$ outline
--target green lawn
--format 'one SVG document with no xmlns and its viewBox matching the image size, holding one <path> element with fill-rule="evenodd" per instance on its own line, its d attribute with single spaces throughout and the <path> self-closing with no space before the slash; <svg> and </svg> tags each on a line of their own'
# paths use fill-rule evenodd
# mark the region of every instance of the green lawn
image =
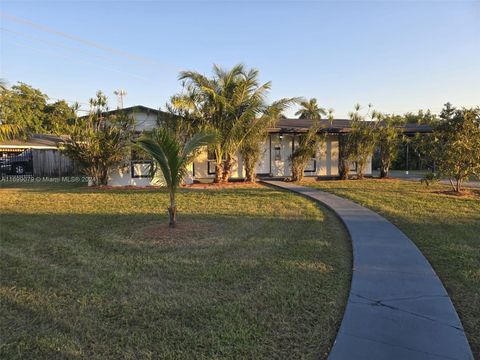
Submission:
<svg viewBox="0 0 480 360">
<path fill-rule="evenodd" d="M 1 259 L 0 264 L 0 359 L 82 359 L 289 358 L 325 358 L 337 332 L 350 286 L 351 252 L 348 236 L 336 217 L 312 202 L 292 194 L 263 187 L 238 188 L 225 190 L 181 190 L 178 197 L 179 227 L 173 231 L 163 225 L 166 221 L 167 194 L 163 191 L 143 190 L 92 190 L 87 188 L 57 185 L 26 185 L 0 188 Z"/>
<path fill-rule="evenodd" d="M 480 358 L 480 191 L 476 196 L 460 197 L 438 193 L 444 190 L 449 190 L 449 187 L 438 185 L 428 188 L 416 182 L 396 180 L 369 180 L 353 181 L 321 181 L 313 183 L 309 182 L 304 184 L 349 198 L 380 213 L 404 231 L 417 245 L 430 262 L 446 287 L 460 316 L 476 358 Z"/>
</svg>

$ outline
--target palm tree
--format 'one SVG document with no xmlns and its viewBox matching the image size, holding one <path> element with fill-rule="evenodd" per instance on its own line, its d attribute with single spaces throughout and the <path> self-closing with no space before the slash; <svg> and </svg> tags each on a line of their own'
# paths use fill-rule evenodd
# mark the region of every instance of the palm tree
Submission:
<svg viewBox="0 0 480 360">
<path fill-rule="evenodd" d="M 323 115 L 327 115 L 327 111 L 323 108 L 318 106 L 317 99 L 315 98 L 311 98 L 310 100 L 306 101 L 301 101 L 300 104 L 301 108 L 294 114 L 298 116 L 299 116 L 300 119 L 310 119 L 314 120 L 317 119 L 321 119 L 322 114 Z"/>
<path fill-rule="evenodd" d="M 254 69 L 246 70 L 243 64 L 238 64 L 229 70 L 225 70 L 215 65 L 213 69 L 213 77 L 209 78 L 196 72 L 190 71 L 181 72 L 179 79 L 185 81 L 187 91 L 183 96 L 176 98 L 176 105 L 184 109 L 188 109 L 192 115 L 199 117 L 203 125 L 215 130 L 218 135 L 218 141 L 214 147 L 216 166 L 215 182 L 228 181 L 235 159 L 235 154 L 245 137 L 246 124 L 254 118 L 258 117 L 265 109 L 265 97 L 271 86 L 270 82 L 260 84 L 258 80 L 258 70 Z"/>
<path fill-rule="evenodd" d="M 377 112 L 372 110 L 372 105 L 368 105 L 367 113 L 364 115 L 360 114 L 361 107 L 359 103 L 354 106 L 354 111 L 349 113 L 349 115 L 351 122 L 351 129 L 346 136 L 345 141 L 345 152 L 346 160 L 351 163 L 355 161 L 357 172 L 357 179 L 364 179 L 364 170 L 368 162 L 368 160 L 373 154 L 375 149 L 377 137 L 377 130 L 378 122 L 372 120 L 376 119 L 381 115 Z"/>
<path fill-rule="evenodd" d="M 200 147 L 212 144 L 215 140 L 215 135 L 211 133 L 202 131 L 193 136 L 182 146 L 177 137 L 170 130 L 162 128 L 157 128 L 150 133 L 142 136 L 135 142 L 138 146 L 151 156 L 162 172 L 170 195 L 170 205 L 168 209 L 170 227 L 175 227 L 176 223 L 176 215 L 177 211 L 175 197 L 176 192 L 183 179 L 187 174 L 187 165 L 192 162 Z"/>
<path fill-rule="evenodd" d="M 283 116 L 283 113 L 291 104 L 300 102 L 298 98 L 284 98 L 273 103 L 265 108 L 265 109 L 260 117 L 255 117 L 245 124 L 246 128 L 244 132 L 245 135 L 239 149 L 244 161 L 246 181 L 251 182 L 255 181 L 255 166 L 260 159 L 262 154 L 262 144 L 266 139 L 268 135 L 268 129 L 275 126 L 276 122 Z"/>
<path fill-rule="evenodd" d="M 321 126 L 320 122 L 322 115 L 326 115 L 327 113 L 325 109 L 318 106 L 317 99 L 314 98 L 300 102 L 301 109 L 297 111 L 295 115 L 299 115 L 300 119 L 312 119 L 312 125 L 308 130 L 308 131 L 298 136 L 298 144 L 290 157 L 292 164 L 292 181 L 301 181 L 303 178 L 305 168 L 310 160 L 314 157 L 319 143 L 323 138 L 318 135 L 318 131 L 320 130 Z M 333 110 L 329 110 L 329 118 L 332 119 L 332 114 Z"/>
</svg>

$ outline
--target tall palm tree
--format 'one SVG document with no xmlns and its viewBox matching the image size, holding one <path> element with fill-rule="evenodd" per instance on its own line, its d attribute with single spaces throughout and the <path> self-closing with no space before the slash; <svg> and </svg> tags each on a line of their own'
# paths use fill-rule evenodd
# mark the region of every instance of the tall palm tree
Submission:
<svg viewBox="0 0 480 360">
<path fill-rule="evenodd" d="M 211 144 L 215 141 L 215 135 L 211 133 L 202 131 L 192 136 L 183 146 L 173 132 L 164 128 L 157 128 L 150 133 L 142 136 L 135 142 L 138 146 L 151 156 L 162 172 L 170 195 L 170 206 L 168 207 L 169 219 L 169 225 L 174 228 L 176 224 L 176 215 L 177 211 L 175 197 L 176 192 L 183 179 L 187 174 L 187 165 L 192 162 L 200 147 Z"/>
<path fill-rule="evenodd" d="M 241 63 L 228 70 L 214 65 L 213 76 L 209 78 L 196 72 L 189 71 L 181 72 L 179 79 L 185 81 L 187 93 L 184 97 L 177 98 L 177 105 L 188 109 L 202 119 L 204 125 L 215 130 L 218 135 L 218 141 L 214 148 L 216 164 L 216 171 L 215 182 L 220 182 L 228 180 L 233 166 L 235 153 L 245 137 L 245 124 L 261 114 L 265 108 L 265 97 L 271 86 L 270 82 L 260 84 L 258 80 L 259 72 L 255 69 L 247 70 Z M 193 92 L 195 96 L 191 97 Z"/>
<path fill-rule="evenodd" d="M 300 104 L 301 108 L 294 114 L 298 116 L 299 116 L 300 119 L 310 119 L 314 120 L 321 119 L 322 115 L 327 115 L 327 110 L 319 106 L 316 98 L 312 98 L 309 100 L 301 101 Z"/>
</svg>

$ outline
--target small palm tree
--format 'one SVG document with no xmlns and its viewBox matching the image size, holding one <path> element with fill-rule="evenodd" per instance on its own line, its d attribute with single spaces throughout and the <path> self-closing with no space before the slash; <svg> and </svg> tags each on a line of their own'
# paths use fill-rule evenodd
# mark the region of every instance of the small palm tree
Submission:
<svg viewBox="0 0 480 360">
<path fill-rule="evenodd" d="M 313 98 L 312 99 L 303 101 L 300 102 L 301 109 L 295 113 L 302 119 L 308 119 L 312 120 L 312 124 L 308 131 L 298 136 L 298 144 L 290 157 L 292 164 L 292 181 L 301 181 L 303 178 L 305 168 L 310 160 L 315 157 L 318 146 L 319 143 L 324 140 L 324 136 L 319 136 L 318 133 L 321 127 L 320 121 L 323 115 L 327 115 L 327 110 L 318 106 L 317 99 Z M 328 116 L 331 122 L 333 118 L 332 114 L 333 110 L 329 110 Z"/>
<path fill-rule="evenodd" d="M 169 218 L 169 225 L 174 228 L 176 224 L 176 215 L 177 211 L 176 207 L 175 196 L 178 187 L 181 183 L 183 178 L 187 175 L 187 165 L 192 162 L 200 147 L 211 144 L 216 140 L 215 134 L 203 131 L 193 135 L 183 146 L 172 131 L 162 128 L 157 128 L 150 133 L 140 137 L 135 143 L 152 157 L 162 172 L 170 195 L 170 207 L 168 208 Z"/>
</svg>

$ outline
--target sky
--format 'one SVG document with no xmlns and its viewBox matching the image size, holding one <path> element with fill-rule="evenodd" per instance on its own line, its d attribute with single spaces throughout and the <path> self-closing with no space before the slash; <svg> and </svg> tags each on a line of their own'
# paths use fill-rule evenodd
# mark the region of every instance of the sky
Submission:
<svg viewBox="0 0 480 360">
<path fill-rule="evenodd" d="M 322 106 L 334 109 L 336 118 L 345 118 L 357 102 L 366 107 L 370 103 L 377 111 L 400 114 L 425 108 L 437 113 L 448 100 L 458 106 L 480 106 L 480 1 L 377 1 L 373 2 L 353 1 L 174 1 L 0 1 L 0 76 L 11 85 L 21 81 L 40 89 L 53 99 L 62 98 L 70 102 L 78 101 L 84 110 L 88 110 L 88 100 L 100 89 L 109 97 L 111 109 L 117 106 L 114 89 L 125 89 L 124 106 L 143 105 L 155 108 L 164 107 L 170 96 L 182 90 L 177 74 L 182 70 L 194 70 L 209 75 L 214 63 L 227 68 L 239 63 L 259 69 L 261 81 L 272 81 L 269 102 L 284 97 L 316 97 Z M 295 109 L 291 109 L 287 115 L 293 116 Z"/>
</svg>

